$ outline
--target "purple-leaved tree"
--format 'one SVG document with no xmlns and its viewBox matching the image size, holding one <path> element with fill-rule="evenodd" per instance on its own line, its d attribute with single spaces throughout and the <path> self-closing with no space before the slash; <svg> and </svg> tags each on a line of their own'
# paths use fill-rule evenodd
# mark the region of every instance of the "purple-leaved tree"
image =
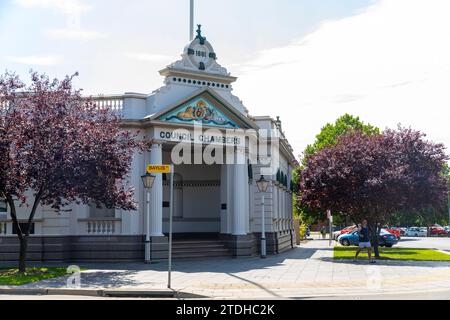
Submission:
<svg viewBox="0 0 450 320">
<path fill-rule="evenodd" d="M 378 237 L 381 225 L 393 214 L 397 212 L 412 212 L 426 208 L 440 208 L 445 206 L 447 189 L 447 178 L 443 173 L 447 157 L 442 144 L 436 144 L 426 140 L 423 133 L 410 129 L 400 128 L 396 130 L 387 130 L 379 135 L 366 135 L 359 132 L 354 132 L 340 138 L 336 145 L 321 150 L 307 159 L 305 167 L 300 176 L 299 189 L 299 198 L 300 202 L 313 210 L 324 212 L 329 209 L 335 212 L 347 215 L 355 222 L 359 222 L 366 218 L 369 223 L 370 233 L 376 256 L 379 257 L 378 242 Z"/>
<path fill-rule="evenodd" d="M 144 141 L 138 141 L 135 135 L 121 128 L 119 117 L 106 108 L 100 110 L 93 101 L 82 99 L 79 90 L 72 89 L 72 80 L 75 75 L 61 80 L 50 80 L 47 75 L 31 74 L 31 83 L 28 87 L 15 74 L 5 73 L 0 79 L 0 197 L 7 201 L 20 244 L 19 273 L 26 272 L 26 262 L 27 244 L 32 223 L 39 205 L 50 206 L 56 211 L 73 202 L 129 210 L 136 209 L 137 205 L 133 198 L 133 188 L 127 186 L 126 178 L 130 171 L 133 152 L 137 149 L 144 151 L 150 143 Z M 17 205 L 29 207 L 28 224 L 20 224 L 17 213 Z"/>
</svg>

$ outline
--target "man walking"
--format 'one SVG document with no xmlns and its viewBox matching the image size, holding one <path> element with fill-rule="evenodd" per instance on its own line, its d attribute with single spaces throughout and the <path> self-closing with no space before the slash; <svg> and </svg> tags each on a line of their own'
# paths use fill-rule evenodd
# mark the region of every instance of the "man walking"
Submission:
<svg viewBox="0 0 450 320">
<path fill-rule="evenodd" d="M 359 254 L 363 249 L 367 249 L 368 255 L 368 256 L 370 263 L 376 263 L 375 259 L 372 259 L 372 248 L 369 236 L 369 229 L 367 225 L 367 221 L 365 218 L 362 223 L 362 224 L 358 225 L 359 245 L 354 258 L 353 261 L 356 262 Z"/>
<path fill-rule="evenodd" d="M 322 239 L 325 239 L 326 237 L 326 227 L 324 226 L 322 226 L 320 232 L 322 236 Z"/>
</svg>

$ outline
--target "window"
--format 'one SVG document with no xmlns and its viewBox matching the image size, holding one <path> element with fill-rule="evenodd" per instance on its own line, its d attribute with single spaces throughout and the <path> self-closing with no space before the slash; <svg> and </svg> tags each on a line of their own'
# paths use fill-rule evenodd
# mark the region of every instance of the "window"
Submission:
<svg viewBox="0 0 450 320">
<path fill-rule="evenodd" d="M 26 230 L 28 223 L 19 223 L 20 227 L 23 233 Z M 30 230 L 30 234 L 34 234 L 35 232 L 35 224 L 33 223 L 32 222 Z M 18 234 L 18 231 L 15 225 L 13 223 L 13 228 L 12 230 L 13 234 Z"/>
<path fill-rule="evenodd" d="M 7 204 L 6 200 L 0 199 L 0 213 L 3 213 L 7 212 Z"/>
</svg>

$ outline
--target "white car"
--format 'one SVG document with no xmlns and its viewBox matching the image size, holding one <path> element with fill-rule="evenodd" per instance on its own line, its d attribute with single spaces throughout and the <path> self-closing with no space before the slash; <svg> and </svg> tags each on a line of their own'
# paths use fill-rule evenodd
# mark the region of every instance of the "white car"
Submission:
<svg viewBox="0 0 450 320">
<path fill-rule="evenodd" d="M 337 241 L 338 237 L 341 235 L 341 231 L 336 231 L 331 235 L 333 235 L 333 239 Z"/>
<path fill-rule="evenodd" d="M 422 228 L 416 227 L 411 227 L 406 230 L 405 236 L 414 237 L 426 237 L 427 235 L 427 230 Z"/>
</svg>

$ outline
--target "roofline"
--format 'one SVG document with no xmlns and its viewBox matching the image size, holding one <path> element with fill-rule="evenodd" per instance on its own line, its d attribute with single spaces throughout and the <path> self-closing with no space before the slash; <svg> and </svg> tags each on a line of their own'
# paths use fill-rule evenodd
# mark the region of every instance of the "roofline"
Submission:
<svg viewBox="0 0 450 320">
<path fill-rule="evenodd" d="M 226 76 L 218 74 L 206 73 L 199 72 L 195 71 L 189 71 L 178 69 L 174 69 L 169 66 L 159 71 L 160 75 L 163 76 L 167 77 L 174 76 L 191 76 L 198 77 L 204 79 L 208 79 L 216 81 L 221 81 L 227 84 L 231 84 L 237 80 L 237 77 L 231 76 L 230 75 Z"/>
</svg>

